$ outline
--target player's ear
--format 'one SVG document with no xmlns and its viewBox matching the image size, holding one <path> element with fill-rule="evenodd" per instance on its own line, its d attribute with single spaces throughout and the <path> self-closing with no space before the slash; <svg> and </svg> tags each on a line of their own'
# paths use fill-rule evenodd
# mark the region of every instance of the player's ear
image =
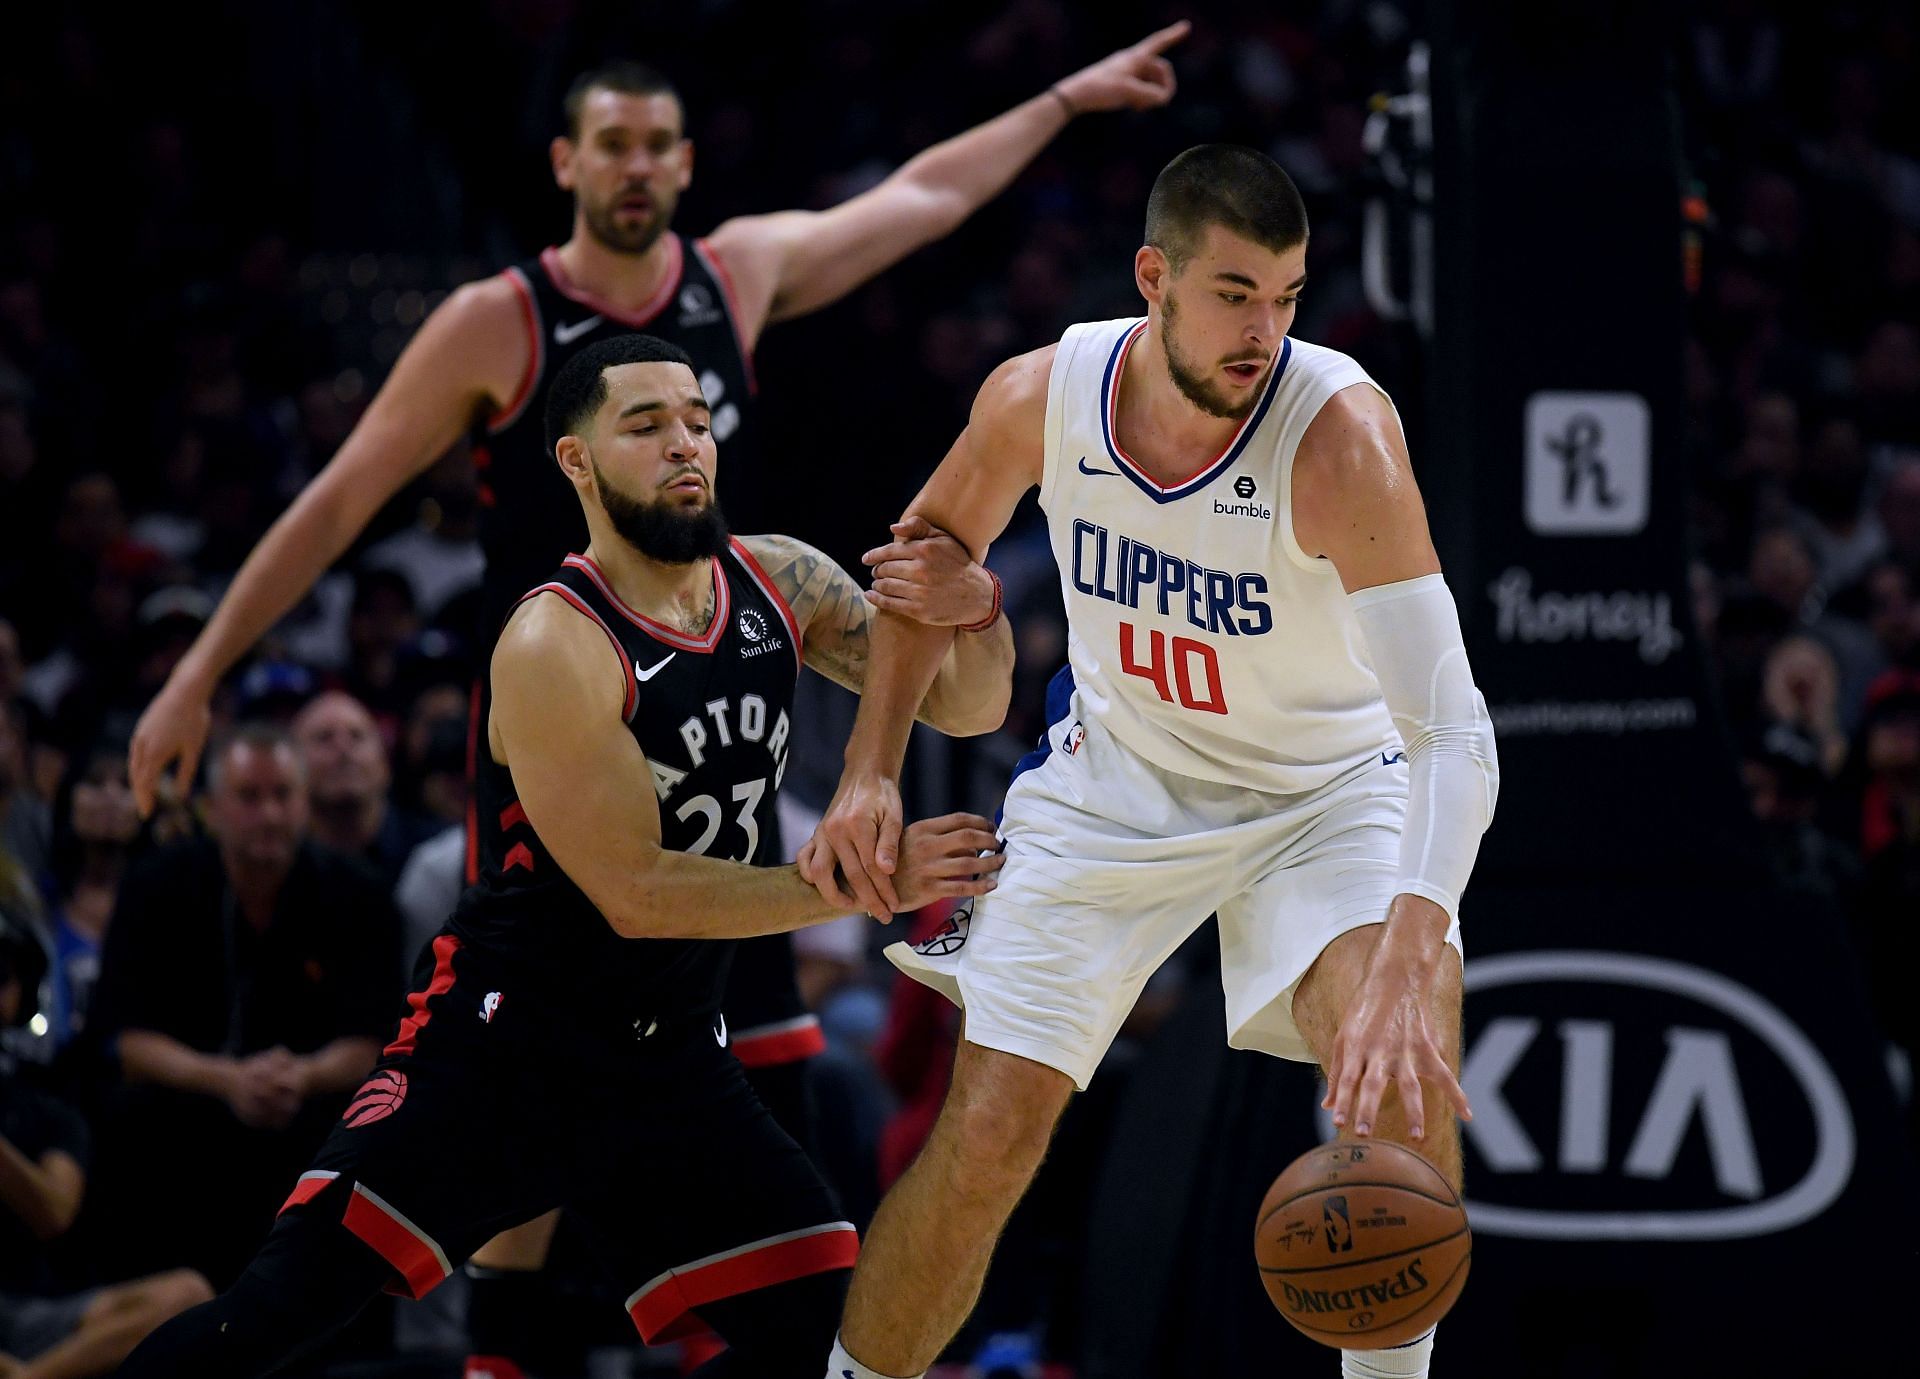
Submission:
<svg viewBox="0 0 1920 1379">
<path fill-rule="evenodd" d="M 556 442 L 555 457 L 565 476 L 577 489 L 590 482 L 591 458 L 586 444 L 579 436 L 565 435 Z"/>
<path fill-rule="evenodd" d="M 575 150 L 573 141 L 563 136 L 557 136 L 551 140 L 549 149 L 551 166 L 556 184 L 563 190 L 573 191 L 572 163 Z"/>
<path fill-rule="evenodd" d="M 1141 246 L 1136 253 L 1135 264 L 1136 285 L 1142 296 L 1151 304 L 1159 304 L 1164 298 L 1167 284 L 1172 275 L 1171 267 L 1164 253 L 1151 244 Z"/>
<path fill-rule="evenodd" d="M 679 144 L 680 164 L 677 180 L 677 189 L 683 192 L 689 187 L 695 158 L 695 150 L 694 141 L 690 138 L 683 138 Z"/>
</svg>

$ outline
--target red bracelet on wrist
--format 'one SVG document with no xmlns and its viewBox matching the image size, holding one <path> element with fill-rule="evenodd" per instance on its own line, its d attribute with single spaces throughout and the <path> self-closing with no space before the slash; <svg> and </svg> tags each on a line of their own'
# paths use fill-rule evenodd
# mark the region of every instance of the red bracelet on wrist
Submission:
<svg viewBox="0 0 1920 1379">
<path fill-rule="evenodd" d="M 959 631 L 967 633 L 978 633 L 989 629 L 997 622 L 1001 614 L 1003 605 L 1003 587 L 999 576 L 990 569 L 986 571 L 993 585 L 993 592 L 991 608 L 989 614 L 977 623 L 960 626 Z"/>
</svg>

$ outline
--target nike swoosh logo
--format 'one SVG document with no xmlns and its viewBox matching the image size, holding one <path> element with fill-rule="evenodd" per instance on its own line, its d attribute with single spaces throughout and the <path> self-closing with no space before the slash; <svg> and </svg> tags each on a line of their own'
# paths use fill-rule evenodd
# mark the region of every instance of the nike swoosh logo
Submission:
<svg viewBox="0 0 1920 1379">
<path fill-rule="evenodd" d="M 642 682 L 648 681 L 661 671 L 678 653 L 669 653 L 652 667 L 647 669 L 642 669 L 637 659 L 634 664 L 634 670 L 637 679 Z"/>
<path fill-rule="evenodd" d="M 724 1013 L 720 1013 L 715 1034 L 716 1040 L 719 1046 L 723 1048 L 727 1047 L 727 1028 Z"/>
<path fill-rule="evenodd" d="M 1090 467 L 1085 456 L 1079 458 L 1078 467 L 1081 473 L 1091 476 L 1107 476 L 1118 477 L 1118 471 Z"/>
<path fill-rule="evenodd" d="M 602 322 L 602 317 L 597 314 L 580 321 L 568 324 L 556 323 L 553 332 L 555 342 L 562 345 L 569 344 Z"/>
</svg>

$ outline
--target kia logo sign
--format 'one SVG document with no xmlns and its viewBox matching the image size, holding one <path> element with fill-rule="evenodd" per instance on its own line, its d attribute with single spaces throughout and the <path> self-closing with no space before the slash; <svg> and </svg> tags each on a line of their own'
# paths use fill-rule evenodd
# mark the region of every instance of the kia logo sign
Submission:
<svg viewBox="0 0 1920 1379">
<path fill-rule="evenodd" d="M 1509 1199 L 1467 1201 L 1472 1227 L 1481 1234 L 1556 1240 L 1713 1240 L 1758 1236 L 1787 1230 L 1822 1214 L 1846 1188 L 1856 1156 L 1855 1128 L 1844 1092 L 1816 1047 L 1780 1009 L 1745 986 L 1719 973 L 1667 959 L 1612 952 L 1542 951 L 1478 958 L 1465 966 L 1472 1009 L 1501 1011 L 1479 1028 L 1463 1059 L 1462 1077 L 1476 1114 L 1464 1131 L 1484 1170 L 1468 1174 L 1470 1187 Z M 1485 994 L 1519 986 L 1616 987 L 1616 993 L 1527 1005 Z M 1710 1181 L 1674 1172 L 1684 1152 L 1704 1141 Z M 1539 1114 L 1543 1097 L 1521 1095 L 1557 1083 L 1557 1116 Z M 1767 1137 L 1756 1136 L 1748 1111 L 1757 1106 L 1769 1117 Z M 1776 1182 L 1764 1181 L 1762 1150 L 1773 1154 Z M 1635 1049 L 1631 1057 L 1614 1059 L 1615 1041 Z M 1646 1209 L 1612 1209 L 1621 1196 Z M 1576 1198 L 1598 1206 L 1558 1205 Z"/>
</svg>

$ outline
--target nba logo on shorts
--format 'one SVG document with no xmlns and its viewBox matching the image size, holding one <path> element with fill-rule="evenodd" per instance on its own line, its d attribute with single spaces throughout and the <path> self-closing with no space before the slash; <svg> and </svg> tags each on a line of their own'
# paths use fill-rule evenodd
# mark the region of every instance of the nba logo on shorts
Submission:
<svg viewBox="0 0 1920 1379">
<path fill-rule="evenodd" d="M 1084 726 L 1076 721 L 1070 728 L 1064 737 L 1062 750 L 1068 756 L 1075 755 L 1084 742 L 1085 734 Z"/>
<path fill-rule="evenodd" d="M 491 1023 L 502 999 L 502 993 L 498 991 L 493 991 L 486 994 L 482 1001 L 479 1017 L 483 1023 Z"/>
</svg>

